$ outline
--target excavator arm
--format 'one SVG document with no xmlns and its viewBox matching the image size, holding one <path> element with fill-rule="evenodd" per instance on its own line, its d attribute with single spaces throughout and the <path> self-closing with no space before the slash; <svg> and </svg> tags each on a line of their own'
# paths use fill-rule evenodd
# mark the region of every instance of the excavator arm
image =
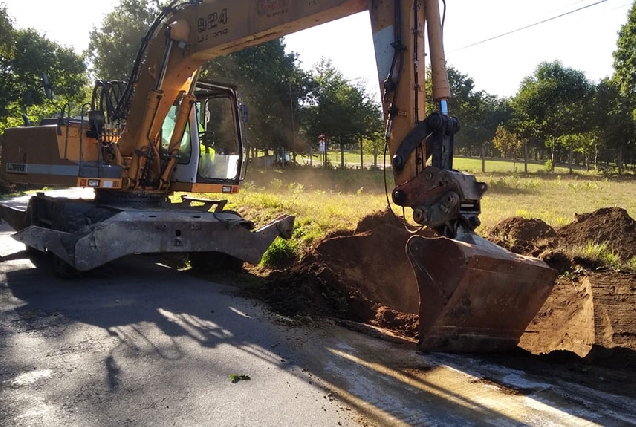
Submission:
<svg viewBox="0 0 636 427">
<path fill-rule="evenodd" d="M 157 158 L 159 135 L 163 119 L 177 99 L 181 100 L 184 117 L 191 107 L 192 101 L 191 89 L 196 83 L 197 70 L 210 59 L 317 25 L 369 9 L 378 66 L 378 76 L 384 95 L 383 107 L 387 123 L 387 141 L 396 166 L 394 170 L 396 184 L 403 184 L 411 180 L 424 169 L 427 152 L 423 138 L 406 140 L 419 123 L 426 123 L 425 66 L 425 24 L 429 19 L 429 42 L 433 55 L 432 67 L 435 99 L 447 114 L 446 102 L 450 95 L 445 65 L 437 1 L 389 0 L 327 0 L 304 2 L 295 2 L 287 0 L 264 0 L 245 2 L 226 0 L 196 1 L 174 4 L 164 14 L 162 24 L 157 26 L 140 58 L 144 57 L 143 64 L 136 66 L 120 105 L 119 116 L 125 120 L 125 127 L 117 145 L 122 157 L 131 158 L 125 187 L 142 188 L 150 182 L 167 182 L 165 172 L 158 165 Z M 142 179 L 142 170 L 149 168 L 164 179 Z M 185 119 L 173 133 L 173 138 L 178 141 L 185 127 Z M 150 161 L 157 164 L 146 166 Z"/>
<path fill-rule="evenodd" d="M 432 227 L 449 237 L 454 237 L 460 225 L 471 230 L 479 225 L 480 199 L 487 187 L 470 176 L 452 171 L 453 135 L 459 128 L 459 121 L 447 113 L 450 93 L 445 61 L 438 0 L 327 0 L 304 2 L 294 2 L 286 0 L 263 0 L 248 2 L 217 0 L 174 3 L 162 13 L 138 59 L 145 58 L 142 64 L 136 64 L 130 81 L 119 104 L 118 116 L 125 118 L 125 127 L 117 145 L 119 159 L 127 159 L 123 188 L 134 190 L 166 190 L 170 184 L 170 175 L 176 161 L 176 155 L 168 162 L 160 163 L 159 142 L 162 123 L 171 106 L 179 99 L 180 107 L 177 122 L 168 152 L 177 153 L 194 99 L 193 92 L 199 67 L 212 58 L 365 10 L 369 10 L 378 71 L 378 79 L 382 90 L 387 142 L 391 157 L 396 188 L 393 192 L 393 201 L 398 205 L 412 208 L 414 221 Z M 427 116 L 425 84 L 426 31 L 431 52 L 432 92 L 438 110 Z M 427 167 L 427 159 L 431 159 L 431 166 Z"/>
</svg>

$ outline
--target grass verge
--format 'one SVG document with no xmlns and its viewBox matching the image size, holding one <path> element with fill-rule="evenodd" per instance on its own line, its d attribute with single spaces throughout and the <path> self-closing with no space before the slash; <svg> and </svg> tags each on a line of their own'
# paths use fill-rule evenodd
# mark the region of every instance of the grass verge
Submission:
<svg viewBox="0 0 636 427">
<path fill-rule="evenodd" d="M 304 253 L 306 249 L 331 232 L 338 230 L 353 230 L 360 219 L 372 212 L 385 209 L 387 205 L 382 171 L 372 170 L 319 170 L 307 168 L 289 168 L 282 170 L 250 170 L 240 193 L 228 196 L 228 209 L 235 210 L 258 225 L 263 225 L 282 214 L 295 215 L 296 221 L 292 241 L 286 244 L 276 243 L 273 247 L 277 254 L 271 256 L 277 260 L 281 254 L 294 252 L 298 256 Z M 533 175 L 477 174 L 477 179 L 489 184 L 489 190 L 482 199 L 482 225 L 476 231 L 483 235 L 504 219 L 514 216 L 541 219 L 553 227 L 560 227 L 573 221 L 575 213 L 591 212 L 602 207 L 618 206 L 626 209 L 633 218 L 636 214 L 636 200 L 633 196 L 636 189 L 636 181 L 632 179 L 614 179 L 593 175 L 565 175 L 539 174 Z M 394 185 L 389 170 L 388 181 L 389 192 Z M 395 214 L 402 215 L 402 208 L 392 205 Z M 204 197 L 215 198 L 219 195 L 200 195 Z"/>
</svg>

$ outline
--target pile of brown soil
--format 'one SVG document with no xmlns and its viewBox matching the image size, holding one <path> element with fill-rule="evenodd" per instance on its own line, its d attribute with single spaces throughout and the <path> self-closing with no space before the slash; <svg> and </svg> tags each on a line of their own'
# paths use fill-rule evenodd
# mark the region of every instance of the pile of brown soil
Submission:
<svg viewBox="0 0 636 427">
<path fill-rule="evenodd" d="M 499 237 L 507 241 L 511 241 L 520 240 L 529 242 L 544 238 L 550 238 L 555 236 L 556 234 L 553 228 L 540 219 L 525 219 L 521 217 L 513 217 L 504 220 L 492 229 L 491 235 Z"/>
<path fill-rule="evenodd" d="M 554 229 L 543 221 L 539 219 L 527 219 L 520 217 L 512 217 L 502 221 L 491 230 L 488 239 L 514 253 L 537 257 L 548 247 L 549 241 L 555 237 L 556 233 Z"/>
<path fill-rule="evenodd" d="M 419 297 L 414 274 L 405 254 L 405 245 L 412 232 L 408 230 L 403 220 L 388 210 L 372 214 L 361 220 L 354 232 L 332 234 L 315 246 L 308 255 L 289 271 L 271 273 L 264 287 L 259 290 L 263 298 L 270 303 L 273 309 L 286 316 L 326 316 L 366 323 L 392 330 L 409 337 L 417 336 L 417 318 Z M 420 235 L 432 235 L 425 231 L 419 231 Z"/>
<path fill-rule="evenodd" d="M 575 214 L 575 221 L 558 229 L 554 229 L 541 220 L 516 217 L 506 219 L 497 225 L 490 231 L 488 239 L 513 252 L 536 257 L 547 251 L 551 253 L 560 252 L 566 253 L 570 249 L 576 246 L 585 246 L 589 244 L 606 244 L 609 250 L 614 251 L 623 261 L 627 261 L 636 256 L 636 222 L 630 217 L 625 209 L 612 207 L 613 208 L 603 208 L 591 213 Z M 578 259 L 573 262 L 586 261 Z"/>
<path fill-rule="evenodd" d="M 600 209 L 592 213 L 577 214 L 574 222 L 558 229 L 557 234 L 558 246 L 564 247 L 576 245 L 586 245 L 590 242 L 597 244 L 604 243 L 624 261 L 628 260 L 636 256 L 636 222 L 630 217 L 625 209 L 611 207 Z"/>
</svg>

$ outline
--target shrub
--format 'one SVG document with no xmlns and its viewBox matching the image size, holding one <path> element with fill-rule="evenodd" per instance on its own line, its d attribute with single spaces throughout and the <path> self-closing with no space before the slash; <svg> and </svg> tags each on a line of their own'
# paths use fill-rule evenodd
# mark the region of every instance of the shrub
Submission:
<svg viewBox="0 0 636 427">
<path fill-rule="evenodd" d="M 544 170 L 547 172 L 551 172 L 553 171 L 553 167 L 552 160 L 551 161 L 550 159 L 546 161 L 544 165 Z"/>
<path fill-rule="evenodd" d="M 288 240 L 277 237 L 272 244 L 264 254 L 261 263 L 263 266 L 274 269 L 281 269 L 289 267 L 299 259 L 297 244 L 294 240 Z"/>
</svg>

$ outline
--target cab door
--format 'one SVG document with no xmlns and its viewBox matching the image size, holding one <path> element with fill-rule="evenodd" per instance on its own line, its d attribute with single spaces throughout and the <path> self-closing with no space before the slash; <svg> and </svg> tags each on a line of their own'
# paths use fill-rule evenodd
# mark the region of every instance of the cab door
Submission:
<svg viewBox="0 0 636 427">
<path fill-rule="evenodd" d="M 243 178 L 245 153 L 242 111 L 239 107 L 236 90 L 229 86 L 200 82 L 197 84 L 195 108 L 191 112 L 190 121 L 181 144 L 179 158 L 172 177 L 171 190 L 193 192 L 216 192 L 231 193 L 238 192 L 239 181 Z M 176 107 L 172 108 L 164 123 L 165 133 L 170 133 L 170 124 L 176 116 Z"/>
</svg>

